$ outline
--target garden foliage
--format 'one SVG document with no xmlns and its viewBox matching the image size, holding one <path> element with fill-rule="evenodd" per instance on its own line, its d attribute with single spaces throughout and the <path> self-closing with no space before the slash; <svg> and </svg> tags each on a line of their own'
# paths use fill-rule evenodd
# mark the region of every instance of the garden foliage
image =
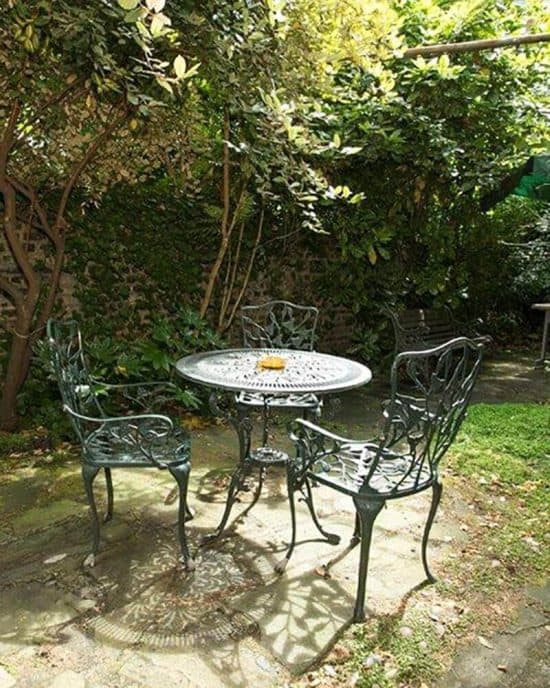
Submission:
<svg viewBox="0 0 550 688">
<path fill-rule="evenodd" d="M 64 269 L 72 275 L 85 329 L 94 347 L 106 346 L 111 372 L 132 376 L 163 368 L 167 356 L 209 344 L 213 335 L 204 324 L 188 325 L 192 307 L 220 333 L 229 332 L 258 268 L 275 264 L 284 273 L 288 252 L 300 256 L 305 248 L 319 257 L 319 273 L 294 298 L 321 299 L 349 307 L 355 316 L 358 354 L 369 358 L 380 353 L 379 329 L 383 305 L 450 305 L 472 317 L 482 316 L 504 336 L 523 325 L 526 306 L 548 290 L 547 209 L 526 199 L 511 199 L 485 213 L 479 202 L 530 155 L 545 149 L 544 114 L 549 105 L 544 66 L 548 51 L 544 44 L 410 59 L 404 54 L 407 47 L 544 31 L 547 20 L 541 0 L 393 0 L 293 0 L 233 0 L 229 3 L 122 0 L 108 4 L 10 0 L 2 11 L 0 28 L 9 48 L 10 72 L 3 73 L 2 128 L 21 97 L 26 102 L 15 130 L 22 144 L 8 162 L 34 190 L 48 211 L 74 187 L 79 191 L 53 225 L 64 239 L 53 263 L 54 282 L 42 281 L 35 305 L 55 297 L 66 241 L 69 255 Z M 154 342 L 159 320 L 185 343 L 152 355 L 144 342 Z M 29 333 L 45 319 L 35 311 L 24 320 Z M 193 345 L 181 328 L 205 333 Z M 85 156 L 95 136 L 103 137 L 93 156 Z M 34 207 L 27 196 L 28 224 L 36 223 Z M 77 169 L 78 155 L 84 155 L 87 165 Z M 32 268 L 43 281 L 43 265 Z"/>
</svg>

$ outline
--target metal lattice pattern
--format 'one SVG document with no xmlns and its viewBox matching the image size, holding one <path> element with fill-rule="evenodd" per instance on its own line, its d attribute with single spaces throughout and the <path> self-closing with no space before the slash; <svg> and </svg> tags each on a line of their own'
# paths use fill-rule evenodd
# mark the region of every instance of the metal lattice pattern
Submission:
<svg viewBox="0 0 550 688">
<path fill-rule="evenodd" d="M 460 338 L 428 351 L 402 353 L 397 356 L 392 368 L 392 399 L 387 409 L 383 435 L 377 442 L 357 442 L 336 436 L 310 423 L 297 420 L 292 433 L 298 447 L 299 471 L 314 471 L 318 479 L 351 494 L 372 493 L 385 498 L 396 497 L 423 489 L 436 479 L 439 462 L 453 440 L 464 418 L 466 410 L 481 363 L 481 345 L 465 338 Z"/>
<path fill-rule="evenodd" d="M 113 491 L 111 475 L 111 467 L 155 467 L 169 470 L 177 482 L 179 489 L 178 531 L 183 562 L 189 569 L 194 567 L 187 548 L 184 522 L 188 512 L 186 498 L 189 473 L 190 443 L 188 436 L 182 429 L 176 428 L 169 416 L 153 413 L 143 413 L 113 417 L 107 415 L 99 400 L 98 391 L 120 390 L 125 398 L 135 400 L 141 408 L 145 408 L 148 391 L 154 396 L 159 384 L 129 385 L 127 391 L 123 386 L 98 383 L 89 375 L 85 362 L 80 331 L 75 321 L 61 323 L 49 320 L 47 330 L 51 361 L 59 386 L 65 411 L 70 415 L 76 433 L 81 443 L 84 462 L 82 469 L 83 480 L 93 520 L 93 534 L 92 551 L 86 562 L 93 565 L 99 546 L 100 527 L 93 489 L 93 483 L 100 469 L 104 469 L 107 486 L 107 508 L 106 521 L 112 517 L 113 505 Z"/>
<path fill-rule="evenodd" d="M 318 309 L 312 306 L 303 306 L 284 301 L 277 300 L 256 306 L 246 306 L 241 309 L 241 320 L 244 345 L 249 348 L 279 348 L 303 350 L 313 350 L 315 334 L 318 318 Z"/>
<path fill-rule="evenodd" d="M 361 364 L 343 358 L 314 352 L 283 349 L 238 350 L 216 351 L 193 355 L 180 360 L 176 365 L 177 370 L 187 379 L 216 388 L 248 392 L 259 392 L 265 395 L 279 395 L 311 393 L 321 394 L 349 389 L 365 384 L 371 379 L 370 370 Z M 266 356 L 277 356 L 285 359 L 285 368 L 281 370 L 264 370 L 259 367 L 259 362 Z"/>
<path fill-rule="evenodd" d="M 396 356 L 391 373 L 392 397 L 385 413 L 384 431 L 377 441 L 356 441 L 338 436 L 306 420 L 295 420 L 291 436 L 296 443 L 297 459 L 289 464 L 289 478 L 293 486 L 299 486 L 302 479 L 312 478 L 352 497 L 356 508 L 356 524 L 350 547 L 361 543 L 357 590 L 353 620 L 362 621 L 365 616 L 365 598 L 369 555 L 374 523 L 387 500 L 406 496 L 431 487 L 432 499 L 422 539 L 422 561 L 428 580 L 435 580 L 428 566 L 427 545 L 431 527 L 441 498 L 442 487 L 438 472 L 439 462 L 455 437 L 463 420 L 481 364 L 483 343 L 465 338 L 457 338 L 438 347 L 423 351 L 401 353 Z"/>
</svg>

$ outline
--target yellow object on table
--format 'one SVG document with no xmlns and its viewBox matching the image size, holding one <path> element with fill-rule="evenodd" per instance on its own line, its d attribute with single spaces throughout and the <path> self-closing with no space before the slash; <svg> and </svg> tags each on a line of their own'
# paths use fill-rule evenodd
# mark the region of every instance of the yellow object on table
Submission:
<svg viewBox="0 0 550 688">
<path fill-rule="evenodd" d="M 286 362 L 284 358 L 277 356 L 266 356 L 258 361 L 258 367 L 262 369 L 281 370 L 285 368 Z"/>
</svg>

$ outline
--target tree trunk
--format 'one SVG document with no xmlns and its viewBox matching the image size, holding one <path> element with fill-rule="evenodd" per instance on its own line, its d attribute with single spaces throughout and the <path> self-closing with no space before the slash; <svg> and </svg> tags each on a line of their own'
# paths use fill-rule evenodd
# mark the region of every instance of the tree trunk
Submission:
<svg viewBox="0 0 550 688">
<path fill-rule="evenodd" d="M 0 429 L 7 431 L 13 431 L 17 423 L 16 401 L 19 390 L 27 374 L 30 360 L 28 334 L 30 330 L 30 317 L 26 314 L 18 314 L 15 326 L 15 332 L 13 336 L 11 345 L 0 404 Z"/>
<path fill-rule="evenodd" d="M 32 345 L 41 335 L 54 306 L 64 260 L 65 240 L 65 213 L 70 196 L 83 171 L 96 154 L 99 148 L 128 115 L 127 108 L 122 101 L 113 107 L 112 116 L 105 127 L 89 145 L 81 158 L 76 161 L 63 188 L 56 212 L 55 220 L 50 224 L 46 211 L 34 189 L 21 180 L 10 177 L 7 173 L 7 164 L 10 151 L 13 145 L 15 126 L 20 109 L 16 103 L 13 107 L 9 122 L 0 141 L 0 193 L 4 201 L 4 233 L 15 262 L 24 280 L 25 286 L 19 288 L 0 275 L 0 288 L 14 303 L 16 310 L 16 320 L 0 402 L 0 429 L 13 431 L 17 422 L 16 402 L 18 393 L 28 374 L 32 357 Z M 54 248 L 54 263 L 44 291 L 40 274 L 33 265 L 25 243 L 21 239 L 17 230 L 16 194 L 22 195 L 30 204 L 29 227 L 33 221 L 35 211 L 39 222 L 34 225 L 48 237 Z M 45 297 L 39 308 L 41 293 Z M 116 111 L 122 105 L 122 109 L 116 117 Z"/>
<path fill-rule="evenodd" d="M 223 213 L 220 230 L 221 236 L 221 241 L 215 261 L 210 270 L 208 281 L 201 303 L 199 312 L 201 317 L 204 317 L 209 307 L 212 297 L 215 284 L 229 245 L 230 233 L 228 230 L 230 210 L 230 164 L 229 147 L 228 143 L 230 138 L 230 120 L 228 108 L 226 106 L 224 114 L 223 172 L 222 186 L 223 206 Z"/>
</svg>

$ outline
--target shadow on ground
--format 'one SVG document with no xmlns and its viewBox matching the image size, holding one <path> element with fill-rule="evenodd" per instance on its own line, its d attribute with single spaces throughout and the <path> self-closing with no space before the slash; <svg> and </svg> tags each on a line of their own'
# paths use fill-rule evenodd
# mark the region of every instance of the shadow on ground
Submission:
<svg viewBox="0 0 550 688">
<path fill-rule="evenodd" d="M 177 561 L 176 505 L 165 503 L 173 484 L 169 475 L 151 470 L 115 471 L 115 519 L 102 529 L 102 548 L 94 568 L 83 567 L 90 534 L 77 457 L 53 465 L 37 462 L 0 477 L 0 686 L 87 686 L 91 687 L 170 686 L 270 686 L 281 683 L 319 661 L 349 623 L 354 600 L 358 550 L 345 551 L 353 530 L 354 512 L 350 499 L 320 487 L 314 490 L 320 520 L 342 536 L 341 544 L 333 547 L 319 538 L 303 504 L 298 505 L 298 545 L 284 575 L 275 576 L 274 565 L 285 552 L 291 524 L 282 473 L 274 470 L 257 505 L 243 518 L 239 518 L 253 492 L 244 494 L 223 537 L 210 546 L 199 547 L 200 538 L 215 527 L 223 509 L 228 474 L 234 464 L 236 444 L 230 428 L 215 426 L 194 433 L 191 502 L 197 513 L 188 527 L 198 566 L 193 574 L 184 572 Z M 430 496 L 420 495 L 391 505 L 382 512 L 375 528 L 368 588 L 369 613 L 398 613 L 408 595 L 424 581 L 419 545 Z M 544 400 L 547 375 L 532 371 L 531 360 L 502 358 L 489 363 L 477 391 L 478 401 Z M 382 382 L 346 395 L 331 424 L 349 435 L 363 437 L 379 416 L 380 400 L 387 397 L 387 387 Z M 459 529 L 460 499 L 447 494 L 431 535 L 431 558 L 436 572 L 439 561 L 468 537 Z M 340 553 L 339 561 L 326 577 L 323 564 Z M 283 422 L 275 426 L 276 441 L 285 443 Z"/>
</svg>

